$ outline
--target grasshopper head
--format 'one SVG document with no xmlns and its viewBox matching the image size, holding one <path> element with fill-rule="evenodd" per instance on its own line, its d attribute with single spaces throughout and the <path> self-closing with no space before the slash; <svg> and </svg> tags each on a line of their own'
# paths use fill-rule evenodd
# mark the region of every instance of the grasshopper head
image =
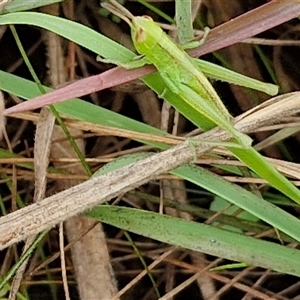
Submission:
<svg viewBox="0 0 300 300">
<path fill-rule="evenodd" d="M 148 54 L 156 45 L 158 43 L 163 32 L 159 25 L 154 22 L 151 17 L 145 16 L 141 16 L 137 17 L 134 17 L 132 21 L 131 30 L 131 34 L 134 45 L 137 51 L 141 54 Z"/>
</svg>

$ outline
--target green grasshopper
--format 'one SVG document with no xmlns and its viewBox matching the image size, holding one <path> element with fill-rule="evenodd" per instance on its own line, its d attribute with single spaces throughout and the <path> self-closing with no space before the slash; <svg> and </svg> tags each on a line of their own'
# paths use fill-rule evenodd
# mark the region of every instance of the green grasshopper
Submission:
<svg viewBox="0 0 300 300">
<path fill-rule="evenodd" d="M 207 122 L 210 127 L 218 126 L 230 133 L 233 139 L 230 143 L 204 141 L 196 140 L 195 143 L 202 142 L 209 144 L 222 145 L 231 151 L 235 156 L 272 185 L 300 204 L 300 193 L 298 189 L 281 174 L 263 157 L 251 146 L 252 142 L 251 138 L 234 127 L 231 116 L 209 81 L 195 62 L 183 49 L 176 45 L 164 31 L 149 16 L 134 16 L 120 5 L 114 0 L 110 0 L 111 4 L 106 3 L 101 5 L 121 18 L 129 24 L 133 43 L 137 51 L 141 56 L 127 63 L 122 63 L 100 58 L 99 61 L 114 63 L 128 69 L 140 67 L 146 64 L 153 64 L 156 68 L 168 89 L 178 97 L 177 103 L 169 103 L 175 106 L 179 111 L 184 105 L 192 110 L 198 112 L 199 118 L 203 117 Z M 198 125 L 201 123 L 193 118 L 193 122 Z M 187 119 L 192 115 L 186 115 Z"/>
<path fill-rule="evenodd" d="M 142 56 L 137 59 L 130 62 L 121 64 L 121 66 L 128 69 L 140 67 L 146 64 L 153 64 L 163 79 L 168 88 L 195 110 L 218 126 L 230 133 L 237 143 L 236 147 L 243 148 L 251 147 L 252 139 L 235 128 L 232 123 L 232 117 L 206 77 L 190 56 L 182 49 L 176 45 L 166 33 L 149 16 L 139 16 L 135 17 L 130 14 L 131 22 L 124 15 L 124 8 L 113 1 L 114 6 L 107 4 L 103 6 L 122 18 L 130 25 L 132 40 L 136 50 Z M 116 63 L 110 60 L 99 59 L 100 61 Z M 125 14 L 129 15 L 127 9 Z"/>
</svg>

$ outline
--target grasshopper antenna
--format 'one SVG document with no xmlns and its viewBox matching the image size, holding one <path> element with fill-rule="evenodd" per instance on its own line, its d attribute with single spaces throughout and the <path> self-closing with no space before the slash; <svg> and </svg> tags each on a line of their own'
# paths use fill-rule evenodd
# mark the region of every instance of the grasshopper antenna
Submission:
<svg viewBox="0 0 300 300">
<path fill-rule="evenodd" d="M 117 16 L 126 22 L 130 27 L 131 25 L 131 21 L 129 21 L 135 17 L 125 8 L 115 0 L 109 0 L 110 3 L 102 3 L 101 6 L 106 9 L 110 12 Z"/>
</svg>

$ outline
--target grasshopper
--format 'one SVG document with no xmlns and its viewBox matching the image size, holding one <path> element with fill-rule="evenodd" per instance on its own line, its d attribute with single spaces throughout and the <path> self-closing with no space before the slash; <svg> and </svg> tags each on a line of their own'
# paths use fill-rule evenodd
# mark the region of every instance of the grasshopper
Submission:
<svg viewBox="0 0 300 300">
<path fill-rule="evenodd" d="M 160 26 L 147 16 L 133 16 L 114 0 L 112 0 L 113 5 L 105 4 L 103 6 L 108 9 L 128 23 L 131 29 L 131 37 L 136 50 L 141 55 L 138 59 L 118 65 L 128 69 L 140 67 L 146 64 L 153 64 L 161 76 L 168 88 L 201 115 L 208 119 L 216 125 L 222 128 L 231 134 L 236 143 L 232 143 L 231 146 L 241 148 L 249 148 L 252 143 L 252 139 L 248 136 L 235 128 L 232 123 L 232 117 L 209 81 L 198 66 L 194 63 L 193 59 L 181 48 L 175 44 L 167 34 L 162 30 Z M 97 59 L 101 61 L 115 63 L 114 61 L 103 59 Z M 125 15 L 130 17 L 131 21 Z"/>
</svg>

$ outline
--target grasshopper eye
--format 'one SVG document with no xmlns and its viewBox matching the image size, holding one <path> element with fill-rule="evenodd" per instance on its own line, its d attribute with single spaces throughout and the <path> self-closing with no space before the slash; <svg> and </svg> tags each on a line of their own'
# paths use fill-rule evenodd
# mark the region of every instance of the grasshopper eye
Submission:
<svg viewBox="0 0 300 300">
<path fill-rule="evenodd" d="M 144 42 L 146 38 L 146 34 L 145 30 L 141 27 L 138 27 L 135 33 L 135 40 L 140 43 Z"/>
</svg>

